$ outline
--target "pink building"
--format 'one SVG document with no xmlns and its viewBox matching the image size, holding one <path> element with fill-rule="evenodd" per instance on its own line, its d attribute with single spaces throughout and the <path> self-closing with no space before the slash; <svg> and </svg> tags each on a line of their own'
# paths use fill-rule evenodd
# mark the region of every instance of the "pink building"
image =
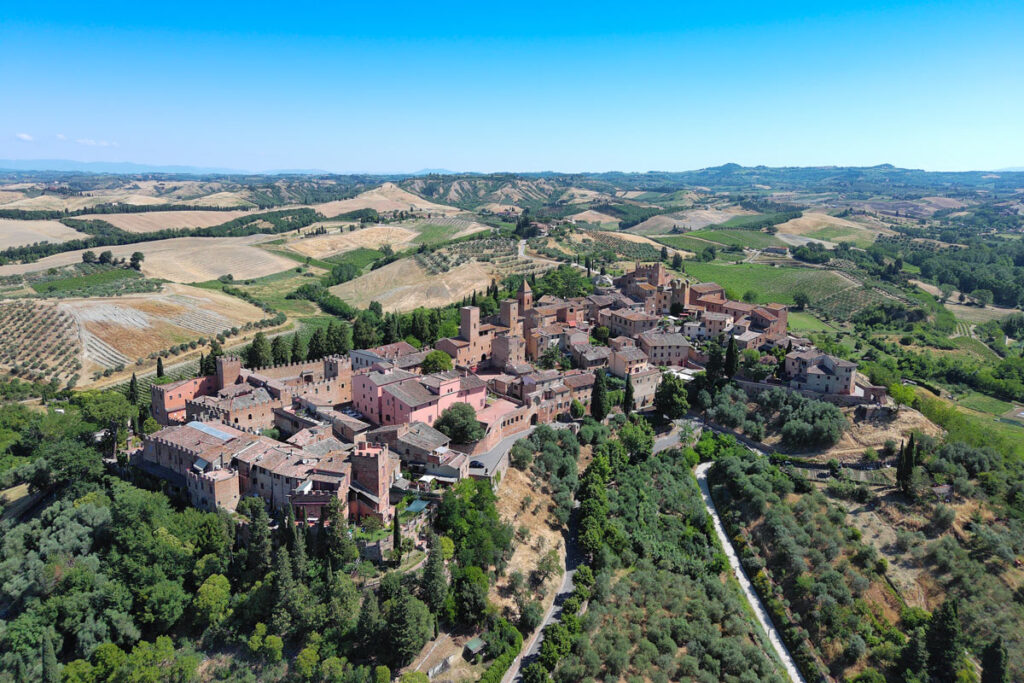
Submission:
<svg viewBox="0 0 1024 683">
<path fill-rule="evenodd" d="M 396 370 L 354 376 L 354 407 L 361 412 L 366 419 L 377 425 L 395 425 L 419 421 L 432 426 L 442 412 L 455 403 L 467 403 L 477 411 L 483 410 L 486 405 L 486 384 L 473 374 L 462 376 L 454 371 L 450 371 L 421 376 Z"/>
</svg>

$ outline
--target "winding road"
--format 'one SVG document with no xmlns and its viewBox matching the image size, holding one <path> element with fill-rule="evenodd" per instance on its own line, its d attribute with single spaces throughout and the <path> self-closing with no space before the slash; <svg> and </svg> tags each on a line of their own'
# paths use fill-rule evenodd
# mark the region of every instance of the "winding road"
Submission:
<svg viewBox="0 0 1024 683">
<path fill-rule="evenodd" d="M 727 556 L 731 567 L 747 600 L 754 611 L 757 618 L 784 667 L 791 681 L 798 683 L 806 683 L 774 625 L 766 609 L 753 588 L 728 537 L 712 500 L 706 473 L 714 463 L 706 462 L 698 465 L 694 470 L 706 508 L 713 521 L 714 529 Z"/>
</svg>

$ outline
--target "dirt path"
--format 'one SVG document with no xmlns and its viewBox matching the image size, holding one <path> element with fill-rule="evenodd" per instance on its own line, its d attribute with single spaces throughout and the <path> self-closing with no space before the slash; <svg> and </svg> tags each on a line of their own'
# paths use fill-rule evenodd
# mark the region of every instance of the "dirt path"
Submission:
<svg viewBox="0 0 1024 683">
<path fill-rule="evenodd" d="M 791 681 L 806 683 L 772 622 L 770 616 L 754 590 L 726 533 L 712 500 L 707 479 L 707 472 L 713 463 L 707 462 L 697 466 L 695 473 L 706 509 L 713 521 L 714 529 L 727 556 L 731 567 L 748 601 Z"/>
</svg>

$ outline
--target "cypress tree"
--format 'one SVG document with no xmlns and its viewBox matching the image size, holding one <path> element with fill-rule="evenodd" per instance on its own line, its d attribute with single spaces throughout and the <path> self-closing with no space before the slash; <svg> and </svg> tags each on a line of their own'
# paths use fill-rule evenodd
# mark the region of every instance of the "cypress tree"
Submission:
<svg viewBox="0 0 1024 683">
<path fill-rule="evenodd" d="M 274 365 L 284 365 L 291 362 L 291 349 L 282 334 L 274 338 L 271 343 L 271 349 Z"/>
<path fill-rule="evenodd" d="M 626 384 L 623 401 L 623 411 L 628 414 L 634 411 L 635 407 L 634 392 L 631 379 L 628 375 L 626 379 Z"/>
<path fill-rule="evenodd" d="M 133 371 L 130 382 L 128 392 L 128 401 L 133 405 L 138 404 L 139 400 L 138 383 L 136 375 Z"/>
<path fill-rule="evenodd" d="M 926 638 L 926 645 L 928 653 L 928 669 L 933 678 L 945 681 L 955 680 L 956 669 L 963 647 L 963 639 L 958 612 L 958 601 L 952 597 L 946 599 L 931 617 Z"/>
<path fill-rule="evenodd" d="M 53 645 L 49 629 L 47 629 L 43 632 L 42 649 L 42 679 L 43 683 L 59 683 L 60 679 L 60 670 Z"/>
<path fill-rule="evenodd" d="M 336 353 L 343 355 L 347 355 L 353 348 L 353 330 L 351 325 L 347 322 L 343 322 L 339 325 L 338 332 L 339 337 L 335 345 Z"/>
<path fill-rule="evenodd" d="M 307 360 L 319 360 L 328 354 L 327 341 L 327 337 L 323 328 L 317 328 L 311 336 L 309 343 L 307 356 Z"/>
<path fill-rule="evenodd" d="M 440 544 L 440 540 L 437 536 L 432 534 L 429 540 L 429 548 L 427 560 L 421 580 L 421 593 L 425 602 L 433 613 L 437 614 L 441 611 L 448 593 L 448 586 Z"/>
<path fill-rule="evenodd" d="M 266 574 L 270 566 L 270 557 L 271 543 L 269 525 L 269 518 L 261 500 L 256 500 L 249 528 L 250 534 L 246 560 L 250 581 L 260 580 Z"/>
<path fill-rule="evenodd" d="M 735 338 L 731 336 L 728 345 L 725 358 L 725 376 L 731 379 L 737 372 L 739 368 L 739 361 L 738 350 L 736 345 Z"/>
<path fill-rule="evenodd" d="M 160 378 L 164 377 L 164 368 L 163 361 L 162 357 L 158 357 L 157 361 L 156 372 L 156 378 Z"/>
<path fill-rule="evenodd" d="M 904 488 L 905 470 L 906 459 L 905 458 L 905 443 L 901 442 L 897 457 L 897 470 L 896 474 L 897 486 L 902 492 Z"/>
<path fill-rule="evenodd" d="M 402 549 L 401 547 L 402 539 L 398 515 L 396 514 L 393 519 L 393 553 L 396 559 L 396 566 L 400 566 L 402 557 Z"/>
<path fill-rule="evenodd" d="M 1009 683 L 1010 678 L 1007 668 L 1007 652 L 1001 636 L 997 636 L 985 649 L 982 656 L 982 670 L 981 683 Z"/>
<path fill-rule="evenodd" d="M 925 640 L 925 632 L 924 628 L 919 628 L 909 635 L 909 639 L 902 649 L 900 656 L 900 667 L 904 674 L 904 680 L 910 680 L 912 675 L 923 680 L 926 671 L 928 655 Z"/>
<path fill-rule="evenodd" d="M 298 332 L 292 335 L 291 356 L 292 362 L 301 362 L 306 360 L 306 348 Z"/>
<path fill-rule="evenodd" d="M 598 370 L 595 374 L 595 381 L 592 395 L 591 406 L 591 414 L 593 418 L 599 422 L 603 421 L 608 412 L 608 400 L 605 374 L 603 370 Z"/>
<path fill-rule="evenodd" d="M 365 646 L 372 646 L 378 638 L 382 629 L 382 623 L 377 596 L 372 590 L 367 590 L 364 595 L 356 630 L 358 640 Z"/>
</svg>

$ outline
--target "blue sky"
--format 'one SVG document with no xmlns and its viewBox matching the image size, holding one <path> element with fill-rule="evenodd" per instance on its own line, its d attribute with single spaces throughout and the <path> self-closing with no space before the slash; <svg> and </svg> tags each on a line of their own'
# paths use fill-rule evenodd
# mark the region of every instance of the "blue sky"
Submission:
<svg viewBox="0 0 1024 683">
<path fill-rule="evenodd" d="M 0 158 L 138 162 L 252 169 L 314 168 L 342 172 L 402 172 L 430 168 L 473 171 L 684 170 L 732 162 L 748 165 L 870 165 L 882 163 L 933 170 L 993 169 L 1024 164 L 1024 2 L 863 2 L 842 10 L 829 3 L 772 2 L 629 4 L 625 3 L 336 3 L 326 8 L 310 3 L 21 3 L 5 7 L 0 28 Z"/>
</svg>

